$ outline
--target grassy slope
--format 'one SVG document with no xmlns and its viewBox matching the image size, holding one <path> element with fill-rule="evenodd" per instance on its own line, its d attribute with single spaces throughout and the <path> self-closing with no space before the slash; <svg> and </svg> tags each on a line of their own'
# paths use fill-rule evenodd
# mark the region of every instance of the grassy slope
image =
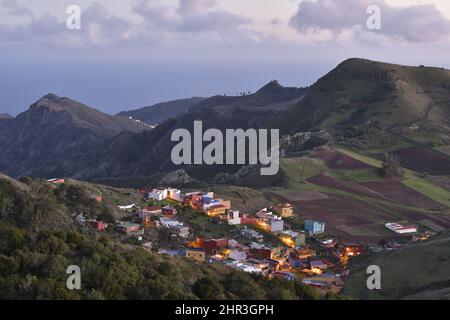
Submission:
<svg viewBox="0 0 450 320">
<path fill-rule="evenodd" d="M 340 141 L 366 148 L 388 148 L 393 145 L 402 145 L 402 135 L 424 143 L 436 143 L 441 149 L 450 144 L 449 108 L 450 71 L 438 68 L 410 67 L 359 59 L 350 59 L 343 62 L 313 85 L 304 99 L 273 121 L 271 126 L 292 132 L 309 130 L 314 127 L 325 129 Z M 414 125 L 418 125 L 417 129 L 410 129 Z"/>
<path fill-rule="evenodd" d="M 450 290 L 450 250 L 448 250 L 450 243 L 450 235 L 448 232 L 439 236 L 435 239 L 391 252 L 384 252 L 372 255 L 358 262 L 351 266 L 351 272 L 345 286 L 344 293 L 354 297 L 364 299 L 392 299 L 415 298 L 438 299 L 443 298 L 442 289 Z M 381 267 L 381 282 L 382 289 L 372 291 L 367 289 L 366 284 L 367 275 L 366 268 L 370 265 L 376 265 Z"/>
<path fill-rule="evenodd" d="M 419 176 L 418 174 L 411 170 L 403 169 L 405 173 L 405 178 L 402 183 L 420 193 L 447 207 L 450 207 L 450 192 L 447 190 L 433 183 L 433 182 Z M 360 154 L 354 151 L 349 150 L 344 148 L 338 148 L 339 151 L 348 155 L 356 159 L 373 166 L 379 168 L 381 167 L 382 161 L 376 159 L 366 155 Z"/>
</svg>

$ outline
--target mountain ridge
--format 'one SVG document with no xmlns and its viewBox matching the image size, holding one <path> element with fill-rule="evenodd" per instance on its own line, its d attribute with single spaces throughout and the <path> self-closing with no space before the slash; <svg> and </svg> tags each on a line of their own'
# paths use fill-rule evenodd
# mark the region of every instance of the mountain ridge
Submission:
<svg viewBox="0 0 450 320">
<path fill-rule="evenodd" d="M 278 128 L 283 135 L 302 137 L 301 133 L 325 131 L 330 134 L 334 143 L 350 144 L 357 147 L 370 147 L 376 142 L 385 140 L 383 134 L 415 139 L 425 139 L 419 143 L 427 144 L 436 141 L 444 146 L 449 145 L 450 133 L 446 120 L 450 113 L 450 72 L 439 68 L 417 67 L 408 67 L 361 59 L 350 59 L 341 63 L 309 88 L 282 87 L 278 81 L 271 81 L 254 93 L 237 96 L 217 95 L 194 103 L 181 114 L 162 122 L 155 128 L 149 131 L 139 130 L 146 124 L 121 116 L 109 116 L 69 99 L 50 94 L 38 101 L 26 112 L 0 126 L 0 170 L 14 176 L 30 174 L 44 177 L 62 175 L 84 179 L 101 179 L 162 174 L 177 169 L 170 161 L 170 151 L 174 143 L 170 141 L 170 133 L 177 128 L 192 130 L 194 119 L 203 121 L 204 129 L 215 128 L 222 130 L 229 128 Z M 208 172 L 208 182 L 221 170 L 231 173 L 237 172 L 240 167 L 225 166 L 221 169 L 202 168 L 200 174 Z M 127 130 L 127 125 L 132 125 L 135 130 Z M 44 122 L 34 121 L 35 117 Z M 190 170 L 196 168 L 181 168 Z"/>
<path fill-rule="evenodd" d="M 132 110 L 124 111 L 117 114 L 117 116 L 131 117 L 131 118 L 140 120 L 148 124 L 153 125 L 163 122 L 186 112 L 189 108 L 205 99 L 206 98 L 200 97 L 192 97 L 190 98 L 173 100 L 165 102 L 161 102 L 153 105 L 140 108 Z"/>
</svg>

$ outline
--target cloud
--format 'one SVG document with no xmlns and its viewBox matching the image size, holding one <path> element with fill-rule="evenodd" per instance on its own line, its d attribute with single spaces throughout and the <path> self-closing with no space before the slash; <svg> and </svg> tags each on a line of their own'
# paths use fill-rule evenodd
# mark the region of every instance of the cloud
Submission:
<svg viewBox="0 0 450 320">
<path fill-rule="evenodd" d="M 91 46 L 103 46 L 126 41 L 130 38 L 133 29 L 132 24 L 125 20 L 109 14 L 107 10 L 102 6 L 98 4 L 93 4 L 82 11 L 81 30 L 69 30 L 66 25 L 66 22 L 60 20 L 55 16 L 47 12 L 40 17 L 31 19 L 31 21 L 13 25 L 0 25 L 0 39 L 10 42 L 20 42 L 29 45 L 41 45 L 57 48 L 77 48 Z"/>
<path fill-rule="evenodd" d="M 366 11 L 370 5 L 377 5 L 381 11 L 381 30 L 374 30 L 375 33 L 391 39 L 412 42 L 428 42 L 444 40 L 449 40 L 450 32 L 450 21 L 444 17 L 442 13 L 433 5 L 417 5 L 405 7 L 395 7 L 388 4 L 383 0 L 360 0 L 356 1 L 350 0 L 318 0 L 314 2 L 310 1 L 303 1 L 299 4 L 297 13 L 290 19 L 290 25 L 302 34 L 316 31 L 328 31 L 335 35 L 352 31 L 355 35 L 372 32 L 366 26 L 366 21 L 369 16 Z"/>
<path fill-rule="evenodd" d="M 209 32 L 228 32 L 251 23 L 251 19 L 220 9 L 217 4 L 216 0 L 184 0 L 179 2 L 178 6 L 172 6 L 162 5 L 158 2 L 154 0 L 138 0 L 133 8 L 133 12 L 139 15 L 150 25 L 174 32 L 192 32 L 196 33 Z"/>
<path fill-rule="evenodd" d="M 181 0 L 177 11 L 182 15 L 197 14 L 203 14 L 207 13 L 207 11 L 217 6 L 217 4 L 216 0 Z"/>
<path fill-rule="evenodd" d="M 28 8 L 24 6 L 19 5 L 17 1 L 15 0 L 3 0 L 2 5 L 3 9 L 5 10 L 8 15 L 20 17 L 28 17 L 33 18 L 34 16 L 31 10 Z"/>
</svg>

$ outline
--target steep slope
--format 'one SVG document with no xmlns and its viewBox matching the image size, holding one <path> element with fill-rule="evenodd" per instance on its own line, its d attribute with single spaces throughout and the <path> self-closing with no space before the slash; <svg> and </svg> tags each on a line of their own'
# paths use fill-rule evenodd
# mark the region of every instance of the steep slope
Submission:
<svg viewBox="0 0 450 320">
<path fill-rule="evenodd" d="M 14 117 L 11 116 L 7 114 L 0 114 L 0 132 L 4 129 L 10 126 L 13 122 Z"/>
<path fill-rule="evenodd" d="M 0 115 L 0 119 L 13 119 L 14 117 L 10 115 L 5 113 L 1 113 Z"/>
<path fill-rule="evenodd" d="M 78 170 L 84 156 L 106 140 L 124 131 L 140 132 L 150 128 L 142 124 L 123 117 L 110 116 L 72 100 L 50 94 L 35 102 L 27 111 L 8 121 L 0 131 L 0 171 L 16 176 L 21 175 L 32 175 L 43 176 L 72 174 Z"/>
<path fill-rule="evenodd" d="M 243 96 L 230 97 L 226 96 L 217 96 L 206 99 L 190 108 L 188 112 L 165 122 L 153 130 L 140 134 L 124 133 L 115 137 L 96 154 L 90 158 L 100 159 L 94 168 L 94 164 L 82 172 L 77 178 L 92 178 L 125 177 L 141 175 L 147 176 L 176 169 L 170 159 L 170 152 L 175 143 L 170 141 L 172 131 L 178 128 L 184 128 L 193 133 L 194 120 L 202 120 L 204 129 L 215 128 L 222 130 L 229 128 L 265 128 L 268 121 L 302 99 L 307 89 L 282 87 L 278 82 L 273 81 L 254 94 Z M 239 170 L 241 166 L 205 166 L 196 168 L 194 174 L 196 178 L 200 176 L 210 182 L 220 171 L 233 172 Z"/>
<path fill-rule="evenodd" d="M 359 136 L 366 139 L 371 133 L 383 130 L 391 130 L 420 140 L 432 138 L 444 144 L 450 144 L 450 71 L 439 68 L 423 67 L 410 67 L 384 63 L 361 59 L 350 59 L 343 62 L 313 85 L 304 99 L 273 121 L 272 126 L 281 128 L 287 132 L 305 131 L 314 128 L 322 128 L 327 129 L 337 137 Z"/>
<path fill-rule="evenodd" d="M 450 233 L 446 232 L 437 236 L 431 240 L 408 247 L 389 252 L 384 252 L 372 255 L 352 265 L 350 271 L 350 275 L 348 279 L 344 290 L 345 294 L 362 299 L 450 299 L 450 250 L 448 249 L 450 245 Z M 366 286 L 366 280 L 368 276 L 366 270 L 369 265 L 378 265 L 381 269 L 381 290 L 368 290 Z"/>
<path fill-rule="evenodd" d="M 126 243 L 114 230 L 112 224 L 102 233 L 79 227 L 73 213 L 83 211 L 87 217 L 97 216 L 104 220 L 104 202 L 113 201 L 119 196 L 126 197 L 137 191 L 117 189 L 75 181 L 56 186 L 37 179 L 24 179 L 19 182 L 0 174 L 0 299 L 64 299 L 122 300 L 129 299 L 249 299 L 319 299 L 320 295 L 312 289 L 303 285 L 297 281 L 270 280 L 264 277 L 231 270 L 221 265 L 197 262 L 193 260 L 165 256 L 148 252 L 138 245 Z M 66 271 L 68 265 L 78 265 L 83 271 L 82 290 L 69 290 L 66 285 L 67 277 Z M 101 193 L 104 198 L 101 205 L 89 197 L 89 193 L 94 190 Z"/>
<path fill-rule="evenodd" d="M 44 180 L 32 178 L 23 178 L 19 181 L 0 173 L 0 223 L 11 224 L 30 232 L 38 232 L 46 229 L 75 230 L 74 213 L 83 212 L 86 217 L 94 217 L 101 214 L 103 219 L 114 221 L 120 218 L 123 212 L 117 209 L 117 205 L 136 202 L 142 197 L 138 192 L 130 189 L 120 189 L 68 179 L 64 184 L 54 185 Z M 96 201 L 91 195 L 100 195 L 104 198 L 101 202 Z"/>
<path fill-rule="evenodd" d="M 158 124 L 175 117 L 186 112 L 189 108 L 198 103 L 205 99 L 204 98 L 196 97 L 190 98 L 170 101 L 168 102 L 164 102 L 134 110 L 120 112 L 117 116 L 131 117 L 152 125 Z"/>
</svg>

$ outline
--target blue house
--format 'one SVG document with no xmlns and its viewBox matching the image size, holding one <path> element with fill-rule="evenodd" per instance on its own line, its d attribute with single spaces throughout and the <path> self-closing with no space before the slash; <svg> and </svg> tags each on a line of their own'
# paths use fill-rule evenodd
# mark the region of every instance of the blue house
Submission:
<svg viewBox="0 0 450 320">
<path fill-rule="evenodd" d="M 311 220 L 306 220 L 305 223 L 305 229 L 310 235 L 314 235 L 324 233 L 325 231 L 325 223 Z"/>
</svg>

